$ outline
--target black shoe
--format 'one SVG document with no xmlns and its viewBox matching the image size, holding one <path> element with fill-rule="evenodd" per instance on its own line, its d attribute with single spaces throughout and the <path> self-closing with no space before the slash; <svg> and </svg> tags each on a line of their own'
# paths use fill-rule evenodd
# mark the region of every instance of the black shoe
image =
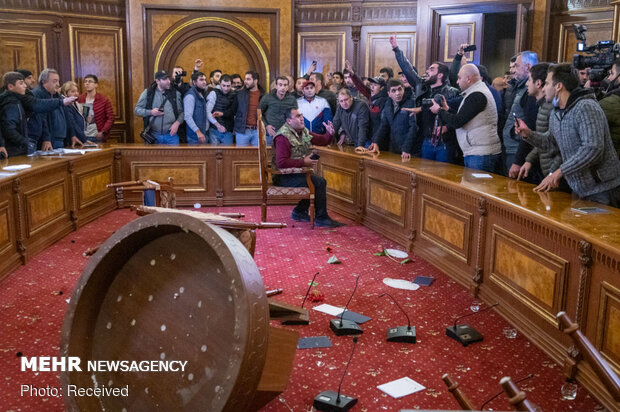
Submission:
<svg viewBox="0 0 620 412">
<path fill-rule="evenodd" d="M 291 218 L 296 221 L 305 222 L 310 222 L 310 217 L 308 213 L 301 213 L 294 210 L 293 211 L 291 215 Z"/>
<path fill-rule="evenodd" d="M 328 217 L 329 218 L 316 218 L 314 222 L 315 226 L 321 227 L 332 228 L 336 228 L 344 226 L 346 226 L 346 224 L 339 222 L 336 221 Z"/>
</svg>

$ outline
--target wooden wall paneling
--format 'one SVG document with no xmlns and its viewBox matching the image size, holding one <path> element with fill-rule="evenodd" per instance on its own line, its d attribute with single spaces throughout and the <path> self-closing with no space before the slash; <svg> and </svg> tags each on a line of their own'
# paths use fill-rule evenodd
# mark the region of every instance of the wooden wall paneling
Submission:
<svg viewBox="0 0 620 412">
<path fill-rule="evenodd" d="M 47 44 L 48 36 L 46 32 L 42 30 L 34 30 L 29 26 L 22 25 L 20 29 L 14 29 L 4 28 L 0 29 L 0 47 L 3 51 L 0 55 L 0 73 L 4 73 L 19 68 L 26 69 L 32 71 L 35 78 L 47 65 Z M 23 28 L 29 28 L 29 30 L 23 30 Z"/>
<path fill-rule="evenodd" d="M 479 213 L 477 208 L 478 200 L 476 196 L 462 191 L 456 190 L 449 185 L 440 184 L 425 177 L 417 175 L 416 182 L 416 197 L 414 201 L 416 212 L 416 234 L 414 244 L 414 252 L 423 257 L 446 273 L 450 273 L 451 277 L 471 290 L 475 290 L 478 284 L 475 279 L 477 262 L 476 256 L 480 251 L 477 240 L 480 235 L 480 227 L 476 218 Z"/>
<path fill-rule="evenodd" d="M 577 54 L 576 48 L 577 42 L 573 29 L 573 24 L 577 23 L 586 25 L 588 29 L 586 33 L 587 39 L 587 45 L 592 45 L 601 40 L 611 40 L 613 32 L 613 12 L 611 8 L 609 10 L 590 13 L 577 13 L 573 14 L 556 16 L 552 19 L 553 31 L 551 36 L 552 44 L 553 60 L 561 62 L 572 62 L 574 54 Z"/>
<path fill-rule="evenodd" d="M 613 8 L 613 24 L 612 39 L 615 39 L 616 42 L 620 42 L 620 0 L 613 0 L 609 3 Z"/>
<path fill-rule="evenodd" d="M 484 30 L 483 23 L 484 19 L 482 13 L 468 13 L 470 14 L 447 15 L 440 16 L 438 51 L 437 60 L 448 64 L 453 61 L 453 56 L 459 48 L 460 44 L 474 44 L 478 47 L 477 51 L 466 53 L 466 57 L 468 61 L 476 64 L 480 64 L 480 55 L 483 50 L 483 45 L 482 43 Z"/>
<path fill-rule="evenodd" d="M 297 69 L 300 76 L 307 72 L 313 60 L 318 61 L 317 71 L 321 72 L 325 66 L 329 66 L 329 72 L 343 71 L 346 57 L 347 38 L 350 38 L 350 29 L 346 28 L 338 31 L 306 31 L 297 33 L 297 48 L 298 52 L 297 63 Z"/>
<path fill-rule="evenodd" d="M 105 187 L 114 181 L 114 151 L 106 151 L 90 153 L 86 156 L 71 160 L 70 169 L 72 184 L 72 200 L 73 202 L 72 217 L 77 227 L 81 227 L 100 216 L 113 210 L 116 206 L 115 190 Z"/>
<path fill-rule="evenodd" d="M 396 33 L 399 47 L 413 65 L 416 58 L 416 38 L 415 25 L 409 26 L 401 26 L 365 26 L 362 28 L 361 53 L 364 57 L 363 71 L 364 76 L 371 77 L 379 75 L 379 70 L 383 67 L 392 67 L 397 74 L 400 70 L 396 61 L 389 41 L 389 37 Z"/>
<path fill-rule="evenodd" d="M 126 105 L 125 42 L 122 26 L 115 25 L 68 23 L 70 54 L 71 78 L 79 84 L 81 89 L 84 76 L 88 74 L 96 74 L 99 80 L 98 91 L 110 99 L 115 115 L 115 124 L 111 132 L 111 138 L 121 142 L 126 141 L 128 117 Z"/>
<path fill-rule="evenodd" d="M 0 183 L 0 279 L 6 274 L 11 271 L 21 263 L 21 257 L 18 251 L 17 243 L 18 239 L 17 229 L 15 222 L 19 221 L 15 208 L 15 200 L 13 190 L 13 182 L 7 179 Z"/>
<path fill-rule="evenodd" d="M 225 155 L 223 154 L 216 160 L 221 163 L 219 176 L 220 186 L 219 203 L 222 205 L 231 205 L 256 204 L 261 202 L 262 196 L 260 178 L 260 172 L 258 160 L 258 151 L 254 148 L 242 148 L 240 147 L 227 149 Z M 270 160 L 271 156 L 269 152 L 266 157 Z"/>
<path fill-rule="evenodd" d="M 351 219 L 361 222 L 363 206 L 363 200 L 360 196 L 362 189 L 362 173 L 364 169 L 364 162 L 354 157 L 336 157 L 329 152 L 321 157 L 319 165 L 319 174 L 324 177 L 327 183 L 327 197 L 330 204 L 330 210 L 333 210 Z"/>
<path fill-rule="evenodd" d="M 55 242 L 70 232 L 73 228 L 71 216 L 70 178 L 66 161 L 60 161 L 46 169 L 39 168 L 28 173 L 22 178 L 18 193 L 23 210 L 23 251 L 26 261 L 31 257 Z"/>
<path fill-rule="evenodd" d="M 602 357 L 612 366 L 616 373 L 620 373 L 620 289 L 607 282 L 603 282 L 601 285 L 599 301 L 597 330 L 596 339 L 596 347 L 599 351 Z"/>
</svg>

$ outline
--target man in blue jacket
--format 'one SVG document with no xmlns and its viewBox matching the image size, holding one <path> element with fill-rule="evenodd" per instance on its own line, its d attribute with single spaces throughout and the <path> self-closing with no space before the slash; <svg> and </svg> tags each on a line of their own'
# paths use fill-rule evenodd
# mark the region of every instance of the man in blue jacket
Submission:
<svg viewBox="0 0 620 412">
<path fill-rule="evenodd" d="M 413 97 L 410 92 L 405 93 L 405 88 L 400 80 L 391 79 L 387 84 L 389 100 L 385 104 L 381 117 L 381 123 L 378 130 L 373 137 L 373 143 L 367 148 L 371 151 L 379 151 L 378 143 L 389 136 L 389 142 L 390 151 L 401 155 L 403 161 L 409 160 L 412 154 L 419 155 L 419 153 L 412 153 L 414 148 L 421 146 L 415 144 L 418 130 L 416 120 L 416 116 L 410 116 L 410 114 L 402 108 L 415 108 L 415 102 Z"/>
<path fill-rule="evenodd" d="M 42 150 L 48 150 L 50 142 L 53 149 L 65 147 L 65 139 L 70 139 L 74 134 L 68 121 L 66 112 L 64 107 L 60 106 L 44 115 L 49 134 L 49 143 L 43 143 Z M 41 73 L 39 77 L 39 85 L 33 91 L 34 96 L 41 99 L 55 99 L 61 97 L 58 93 L 60 85 L 59 73 L 53 69 L 46 68 Z"/>
</svg>

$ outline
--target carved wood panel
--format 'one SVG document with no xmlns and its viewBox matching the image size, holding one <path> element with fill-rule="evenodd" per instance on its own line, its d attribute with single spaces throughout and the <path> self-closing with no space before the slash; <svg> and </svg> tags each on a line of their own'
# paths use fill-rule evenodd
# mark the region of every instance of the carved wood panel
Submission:
<svg viewBox="0 0 620 412">
<path fill-rule="evenodd" d="M 477 44 L 478 50 L 482 50 L 483 14 L 479 13 L 473 13 L 471 14 L 464 14 L 441 16 L 439 47 L 439 60 L 445 63 L 451 63 L 454 55 L 461 44 Z M 480 51 L 475 52 L 466 53 L 467 61 L 479 64 L 480 58 Z"/>
<path fill-rule="evenodd" d="M 433 243 L 437 245 L 469 265 L 471 252 L 470 248 L 473 217 L 473 214 L 465 210 L 453 206 L 448 203 L 424 194 L 422 197 L 421 224 L 421 235 Z"/>
<path fill-rule="evenodd" d="M 415 62 L 416 54 L 416 35 L 415 31 L 404 31 L 404 27 L 397 31 L 391 27 L 384 31 L 377 31 L 375 26 L 362 31 L 366 33 L 364 38 L 363 51 L 365 58 L 364 67 L 366 76 L 373 77 L 379 75 L 380 68 L 387 67 L 392 67 L 397 74 L 399 70 L 389 40 L 391 35 L 396 32 L 399 47 L 412 64 Z"/>
<path fill-rule="evenodd" d="M 147 161 L 133 161 L 131 164 L 131 180 L 142 180 L 149 179 L 160 182 L 167 182 L 169 177 L 173 178 L 175 187 L 182 189 L 201 189 L 208 190 L 209 182 L 208 184 L 207 167 L 206 162 L 169 162 Z"/>
<path fill-rule="evenodd" d="M 318 62 L 317 71 L 323 71 L 324 66 L 329 65 L 329 72 L 340 71 L 344 69 L 346 46 L 345 31 L 335 31 L 333 32 L 310 32 L 298 33 L 297 38 L 298 56 L 297 65 L 300 74 L 305 74 L 314 59 Z"/>
<path fill-rule="evenodd" d="M 596 347 L 604 358 L 614 367 L 616 373 L 620 373 L 620 289 L 604 281 L 600 290 L 598 321 L 596 337 Z"/>
<path fill-rule="evenodd" d="M 125 57 L 123 29 L 119 27 L 101 25 L 71 24 L 69 26 L 69 36 L 71 68 L 71 78 L 80 83 L 84 76 L 88 74 L 94 74 L 98 76 L 99 82 L 97 91 L 110 99 L 115 115 L 115 123 L 124 125 L 126 121 L 125 100 L 125 82 L 124 61 Z"/>
<path fill-rule="evenodd" d="M 32 71 L 35 78 L 47 65 L 47 37 L 45 32 L 39 31 L 0 29 L 0 49 L 3 51 L 0 54 L 0 73 L 4 73 L 19 68 L 26 69 Z"/>
</svg>

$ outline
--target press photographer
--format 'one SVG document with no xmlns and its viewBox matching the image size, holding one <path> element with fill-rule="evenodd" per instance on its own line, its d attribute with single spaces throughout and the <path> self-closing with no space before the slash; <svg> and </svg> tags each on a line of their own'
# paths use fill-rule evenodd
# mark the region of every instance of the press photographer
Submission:
<svg viewBox="0 0 620 412">
<path fill-rule="evenodd" d="M 180 66 L 177 66 L 173 68 L 172 78 L 172 82 L 171 87 L 177 90 L 181 93 L 182 98 L 192 86 L 188 83 L 183 81 L 183 77 L 187 76 L 187 72 Z"/>
</svg>

